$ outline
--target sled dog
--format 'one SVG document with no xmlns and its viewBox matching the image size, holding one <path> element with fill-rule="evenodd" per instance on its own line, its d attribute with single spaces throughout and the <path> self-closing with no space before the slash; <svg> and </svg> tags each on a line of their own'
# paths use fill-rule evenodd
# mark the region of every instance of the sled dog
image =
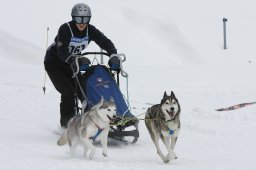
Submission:
<svg viewBox="0 0 256 170">
<path fill-rule="evenodd" d="M 157 150 L 158 154 L 165 163 L 169 162 L 170 160 L 177 159 L 177 157 L 175 153 L 174 154 L 174 149 L 179 133 L 181 124 L 180 123 L 180 111 L 181 111 L 179 103 L 172 90 L 170 97 L 165 92 L 160 104 L 153 105 L 153 106 L 147 109 L 145 117 L 145 123 L 148 130 Z M 165 157 L 159 146 L 159 141 L 160 137 L 165 146 L 166 146 L 168 153 Z"/>
<path fill-rule="evenodd" d="M 103 149 L 102 152 L 103 156 L 107 157 L 107 141 L 109 130 L 109 124 L 115 119 L 116 115 L 116 106 L 112 97 L 109 101 L 104 101 L 104 97 L 101 97 L 101 101 L 95 105 L 87 112 L 82 115 L 77 115 L 69 120 L 67 128 L 57 142 L 58 145 L 61 146 L 67 143 L 69 144 L 71 154 L 73 154 L 78 144 L 82 144 L 83 148 L 83 155 L 85 158 L 89 157 L 89 159 L 93 159 L 96 150 L 93 144 L 94 141 L 100 141 Z"/>
</svg>

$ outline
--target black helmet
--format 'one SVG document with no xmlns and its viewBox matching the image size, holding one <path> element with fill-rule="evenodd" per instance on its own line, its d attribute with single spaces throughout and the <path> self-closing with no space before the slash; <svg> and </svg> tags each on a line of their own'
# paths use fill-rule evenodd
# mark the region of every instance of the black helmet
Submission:
<svg viewBox="0 0 256 170">
<path fill-rule="evenodd" d="M 76 23 L 81 24 L 88 24 L 90 21 L 91 15 L 91 11 L 89 6 L 83 3 L 79 3 L 75 5 L 74 6 L 72 9 L 71 15 L 72 17 L 72 21 L 73 19 Z"/>
</svg>

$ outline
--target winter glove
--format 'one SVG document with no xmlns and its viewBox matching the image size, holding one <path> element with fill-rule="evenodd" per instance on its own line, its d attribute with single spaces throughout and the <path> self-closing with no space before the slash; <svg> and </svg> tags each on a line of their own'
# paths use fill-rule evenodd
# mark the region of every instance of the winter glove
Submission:
<svg viewBox="0 0 256 170">
<path fill-rule="evenodd" d="M 81 58 L 79 60 L 79 71 L 86 71 L 89 67 L 89 66 L 91 63 L 89 59 L 85 57 Z"/>
<path fill-rule="evenodd" d="M 120 68 L 120 61 L 118 57 L 116 56 L 114 56 L 109 59 L 108 64 L 110 68 L 111 69 L 115 71 L 119 70 Z"/>
<path fill-rule="evenodd" d="M 85 71 L 89 68 L 89 64 L 81 64 L 79 70 L 80 71 Z"/>
</svg>

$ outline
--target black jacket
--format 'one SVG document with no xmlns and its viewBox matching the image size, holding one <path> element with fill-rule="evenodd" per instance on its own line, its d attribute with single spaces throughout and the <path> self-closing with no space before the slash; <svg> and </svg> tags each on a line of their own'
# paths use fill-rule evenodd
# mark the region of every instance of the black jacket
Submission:
<svg viewBox="0 0 256 170">
<path fill-rule="evenodd" d="M 68 47 L 71 39 L 72 34 L 71 34 L 69 26 L 68 26 L 66 22 L 65 24 L 61 25 L 58 32 L 57 36 L 55 38 L 54 42 L 48 49 L 45 56 L 44 64 L 53 66 L 56 65 L 69 65 L 66 61 L 69 56 L 70 56 Z M 102 33 L 92 25 L 88 24 L 90 25 L 87 25 L 88 29 L 89 43 L 93 41 L 101 48 L 106 51 L 109 55 L 118 53 L 114 45 L 111 40 L 110 40 Z M 81 38 L 87 35 L 87 29 L 80 31 L 76 26 L 74 21 L 70 21 L 69 23 L 72 30 L 74 36 L 77 37 Z M 59 47 L 57 45 L 60 41 L 63 45 Z"/>
</svg>

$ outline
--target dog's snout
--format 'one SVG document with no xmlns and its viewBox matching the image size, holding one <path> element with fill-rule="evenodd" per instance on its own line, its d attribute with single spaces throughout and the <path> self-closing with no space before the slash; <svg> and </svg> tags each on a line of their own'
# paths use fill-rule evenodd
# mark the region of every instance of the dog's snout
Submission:
<svg viewBox="0 0 256 170">
<path fill-rule="evenodd" d="M 170 110 L 173 111 L 176 109 L 173 107 L 171 107 Z"/>
<path fill-rule="evenodd" d="M 115 115 L 113 115 L 114 120 L 117 116 Z"/>
</svg>

